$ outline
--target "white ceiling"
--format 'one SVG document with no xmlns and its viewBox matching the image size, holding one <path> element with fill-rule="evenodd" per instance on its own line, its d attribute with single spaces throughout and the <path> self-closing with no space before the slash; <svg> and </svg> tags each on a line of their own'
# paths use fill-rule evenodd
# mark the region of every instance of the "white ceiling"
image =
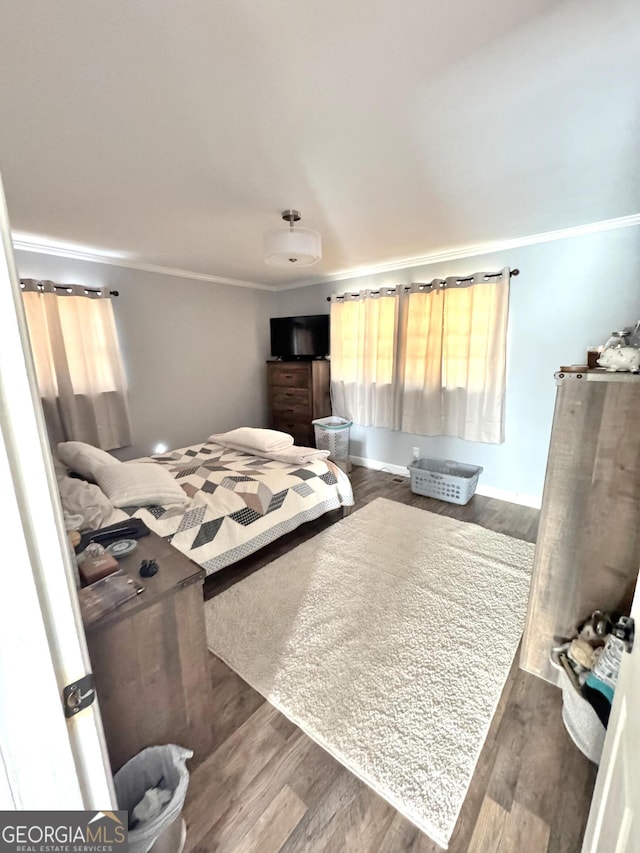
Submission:
<svg viewBox="0 0 640 853">
<path fill-rule="evenodd" d="M 640 5 L 637 0 L 449 0 L 296 0 L 55 0 L 24 0 L 4 5 L 0 30 L 0 162 L 14 231 L 139 262 L 274 285 L 300 279 L 303 270 L 281 270 L 263 264 L 262 233 L 280 224 L 279 210 L 293 206 L 302 211 L 303 224 L 323 232 L 323 262 L 304 271 L 308 279 L 362 266 L 634 214 L 640 211 Z"/>
</svg>

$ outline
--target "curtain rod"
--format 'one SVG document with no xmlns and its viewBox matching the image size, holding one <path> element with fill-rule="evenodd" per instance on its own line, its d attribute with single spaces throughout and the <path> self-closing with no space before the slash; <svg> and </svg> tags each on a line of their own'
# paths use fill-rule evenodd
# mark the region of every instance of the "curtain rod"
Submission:
<svg viewBox="0 0 640 853">
<path fill-rule="evenodd" d="M 474 277 L 472 274 L 471 276 L 456 278 L 456 283 L 459 284 L 465 282 L 473 281 Z M 502 276 L 502 271 L 495 273 L 485 273 L 485 279 Z M 359 296 L 356 291 L 351 293 L 346 293 L 335 297 L 338 299 L 343 299 L 348 296 Z M 395 286 L 390 288 L 384 288 L 384 292 L 388 294 L 394 293 L 398 288 L 403 286 Z M 510 270 L 510 277 L 519 276 L 520 270 L 517 268 Z M 420 289 L 432 286 L 433 282 L 426 284 L 421 284 L 415 285 Z M 405 293 L 410 291 L 413 285 L 408 285 L 403 287 Z M 379 290 L 373 290 L 370 295 L 378 295 L 383 291 Z M 332 297 L 328 296 L 325 301 L 331 301 Z M 436 278 L 434 281 L 438 281 Z"/>
<path fill-rule="evenodd" d="M 74 293 L 74 287 L 83 287 L 76 285 L 56 285 L 50 282 L 41 281 L 35 281 L 35 286 L 37 290 L 44 292 L 46 284 L 49 284 L 53 290 L 60 290 L 69 293 Z M 99 288 L 98 289 L 85 287 L 81 289 L 85 295 L 94 294 L 101 296 L 106 292 L 110 296 L 115 297 L 119 297 L 119 291 L 115 290 L 111 290 L 107 291 Z M 26 280 L 21 280 L 20 284 L 23 291 L 26 287 Z"/>
</svg>

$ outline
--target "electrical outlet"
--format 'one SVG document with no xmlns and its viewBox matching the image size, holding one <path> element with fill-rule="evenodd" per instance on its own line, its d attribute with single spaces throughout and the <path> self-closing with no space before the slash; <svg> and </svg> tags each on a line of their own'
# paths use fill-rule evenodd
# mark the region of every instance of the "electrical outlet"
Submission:
<svg viewBox="0 0 640 853">
<path fill-rule="evenodd" d="M 413 450 L 413 459 L 415 460 L 419 458 L 420 454 L 420 448 L 414 445 Z"/>
</svg>

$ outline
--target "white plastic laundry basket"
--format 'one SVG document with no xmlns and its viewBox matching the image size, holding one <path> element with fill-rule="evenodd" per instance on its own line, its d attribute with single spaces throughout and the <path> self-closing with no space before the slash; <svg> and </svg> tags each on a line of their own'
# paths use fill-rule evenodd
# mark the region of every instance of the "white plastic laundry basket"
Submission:
<svg viewBox="0 0 640 853">
<path fill-rule="evenodd" d="M 467 504 L 475 492 L 478 482 L 482 467 L 451 461 L 421 457 L 409 464 L 411 487 L 413 493 L 426 496 L 461 505 Z"/>
<path fill-rule="evenodd" d="M 323 450 L 329 450 L 331 459 L 337 461 L 346 461 L 349 456 L 349 438 L 352 421 L 336 416 L 331 416 L 311 421 L 314 425 L 316 448 Z"/>
</svg>

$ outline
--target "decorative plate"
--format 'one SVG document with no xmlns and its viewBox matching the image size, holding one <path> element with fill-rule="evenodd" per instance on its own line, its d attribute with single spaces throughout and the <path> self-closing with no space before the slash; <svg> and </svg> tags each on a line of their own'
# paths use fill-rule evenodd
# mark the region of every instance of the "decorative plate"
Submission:
<svg viewBox="0 0 640 853">
<path fill-rule="evenodd" d="M 107 545 L 105 550 L 109 552 L 114 557 L 117 559 L 127 556 L 133 552 L 137 546 L 137 542 L 132 539 L 123 539 L 111 543 Z"/>
</svg>

